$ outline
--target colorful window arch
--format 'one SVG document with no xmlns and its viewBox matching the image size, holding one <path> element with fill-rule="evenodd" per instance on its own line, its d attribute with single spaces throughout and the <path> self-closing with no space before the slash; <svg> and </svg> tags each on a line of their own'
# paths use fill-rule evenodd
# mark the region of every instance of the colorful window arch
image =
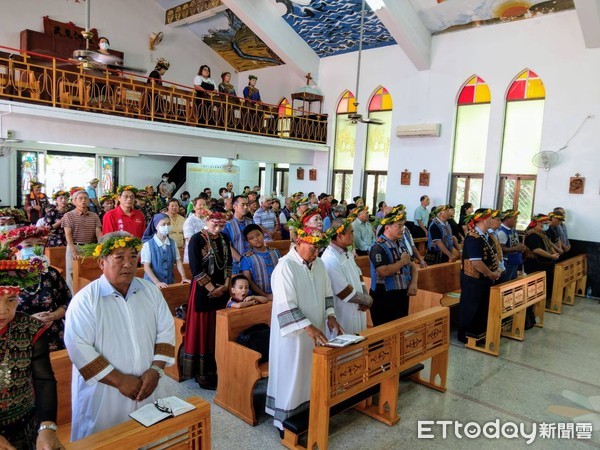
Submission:
<svg viewBox="0 0 600 450">
<path fill-rule="evenodd" d="M 284 96 L 279 103 L 279 105 L 278 112 L 279 116 L 291 116 L 292 114 L 292 107 L 289 101 Z"/>
<path fill-rule="evenodd" d="M 528 69 L 526 69 L 515 78 L 508 90 L 506 99 L 509 101 L 518 101 L 534 99 L 545 99 L 546 94 L 544 85 L 540 77 L 534 72 Z"/>
<path fill-rule="evenodd" d="M 370 100 L 369 105 L 368 112 L 380 111 L 391 111 L 393 107 L 392 97 L 388 91 L 385 87 L 379 87 L 372 96 Z"/>
<path fill-rule="evenodd" d="M 488 85 L 483 79 L 476 75 L 475 75 L 465 83 L 459 94 L 457 103 L 460 105 L 474 104 L 487 103 L 491 103 L 491 93 Z"/>
<path fill-rule="evenodd" d="M 355 97 L 353 93 L 348 90 L 346 90 L 342 95 L 338 104 L 336 112 L 338 114 L 343 114 L 354 113 L 357 111 L 356 106 L 354 103 Z"/>
</svg>

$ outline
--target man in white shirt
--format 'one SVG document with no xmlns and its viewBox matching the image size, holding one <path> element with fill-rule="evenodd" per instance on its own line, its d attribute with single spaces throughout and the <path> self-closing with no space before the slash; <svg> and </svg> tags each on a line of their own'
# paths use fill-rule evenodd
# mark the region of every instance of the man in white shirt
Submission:
<svg viewBox="0 0 600 450">
<path fill-rule="evenodd" d="M 183 225 L 184 249 L 184 254 L 183 263 L 189 263 L 188 248 L 189 241 L 193 235 L 201 231 L 204 227 L 204 212 L 207 211 L 206 206 L 206 200 L 202 198 L 198 197 L 194 199 L 194 206 L 193 213 L 188 216 Z"/>
<path fill-rule="evenodd" d="M 367 206 L 355 208 L 350 214 L 356 215 L 356 218 L 352 225 L 354 229 L 354 243 L 357 255 L 362 256 L 367 255 L 370 247 L 375 240 L 374 230 L 369 221 L 369 210 Z"/>
<path fill-rule="evenodd" d="M 116 232 L 103 236 L 101 243 L 86 252 L 98 258 L 103 275 L 82 289 L 71 301 L 66 315 L 65 344 L 73 364 L 72 403 L 72 422 L 71 441 L 77 440 L 128 420 L 131 412 L 163 396 L 160 380 L 165 364 L 174 364 L 174 321 L 167 304 L 159 290 L 153 283 L 134 277 L 142 241 L 125 232 Z"/>
</svg>

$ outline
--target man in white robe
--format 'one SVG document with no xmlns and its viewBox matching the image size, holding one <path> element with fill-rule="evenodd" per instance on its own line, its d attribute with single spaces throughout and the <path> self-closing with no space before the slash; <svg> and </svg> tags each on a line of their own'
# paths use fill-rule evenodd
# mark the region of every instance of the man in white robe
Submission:
<svg viewBox="0 0 600 450">
<path fill-rule="evenodd" d="M 324 334 L 326 323 L 330 330 L 341 331 L 335 317 L 331 287 L 323 262 L 318 257 L 319 246 L 327 242 L 324 236 L 319 230 L 308 228 L 298 230 L 296 244 L 287 255 L 280 259 L 272 275 L 273 304 L 271 322 L 269 361 L 269 375 L 267 391 L 266 412 L 274 417 L 274 424 L 279 430 L 283 430 L 282 421 L 308 408 L 310 397 L 312 358 L 312 351 L 315 345 L 324 345 L 327 341 Z"/>
<path fill-rule="evenodd" d="M 334 306 L 337 320 L 346 333 L 355 334 L 367 328 L 366 312 L 374 300 L 368 295 L 366 287 L 363 281 L 361 272 L 352 253 L 347 250 L 354 240 L 354 231 L 351 220 L 338 218 L 333 220 L 327 234 L 331 238 L 331 242 L 321 257 L 330 280 L 334 297 Z"/>
<path fill-rule="evenodd" d="M 116 232 L 104 236 L 102 243 L 104 249 L 98 261 L 104 275 L 80 291 L 72 300 L 66 315 L 65 342 L 73 366 L 72 389 L 72 424 L 71 441 L 80 439 L 128 420 L 128 415 L 143 405 L 163 396 L 159 384 L 165 365 L 174 363 L 174 321 L 167 304 L 158 288 L 148 281 L 135 277 L 139 251 L 142 243 L 128 233 Z"/>
</svg>

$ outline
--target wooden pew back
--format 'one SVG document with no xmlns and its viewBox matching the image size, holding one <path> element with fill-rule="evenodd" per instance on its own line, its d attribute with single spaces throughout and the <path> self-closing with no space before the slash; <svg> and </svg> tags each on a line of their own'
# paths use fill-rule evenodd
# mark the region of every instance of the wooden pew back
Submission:
<svg viewBox="0 0 600 450">
<path fill-rule="evenodd" d="M 369 257 L 365 255 L 366 256 L 359 256 L 355 257 L 355 261 L 360 270 L 363 277 L 371 277 Z"/>
<path fill-rule="evenodd" d="M 562 314 L 562 304 L 574 305 L 575 294 L 583 295 L 587 280 L 587 254 L 582 254 L 557 263 L 555 265 L 552 297 L 547 311 L 553 313 Z"/>
<path fill-rule="evenodd" d="M 66 271 L 66 267 L 65 269 L 66 264 L 65 260 L 66 246 L 61 246 L 57 247 L 45 247 L 45 255 L 48 259 L 50 264 L 51 265 L 61 270 L 64 278 Z"/>
<path fill-rule="evenodd" d="M 65 435 L 70 436 L 71 410 L 71 392 L 72 364 L 66 350 L 55 351 L 50 353 L 50 358 L 52 367 L 57 383 L 58 406 L 57 411 L 57 424 L 62 435 L 63 428 L 68 425 L 69 432 Z"/>
<path fill-rule="evenodd" d="M 449 309 L 441 307 L 436 307 L 425 311 L 366 330 L 360 333 L 366 340 L 344 348 L 315 347 L 313 351 L 311 394 L 307 448 L 327 449 L 328 440 L 330 408 L 376 385 L 380 385 L 379 405 L 371 405 L 358 410 L 388 425 L 397 424 L 398 377 L 400 372 L 426 360 L 432 359 L 429 380 L 422 380 L 420 373 L 413 375 L 413 380 L 445 393 L 449 346 Z M 298 445 L 287 441 L 283 445 Z M 286 430 L 287 437 L 290 430 Z"/>
<path fill-rule="evenodd" d="M 460 261 L 458 261 L 428 266 L 424 268 L 419 268 L 418 273 L 418 288 L 437 293 L 444 294 L 458 290 L 460 290 Z"/>
<path fill-rule="evenodd" d="M 253 427 L 257 423 L 252 393 L 257 381 L 268 376 L 268 362 L 259 364 L 260 353 L 236 343 L 236 339 L 240 333 L 254 324 L 265 323 L 270 325 L 271 317 L 272 303 L 268 303 L 240 309 L 223 309 L 217 311 L 216 324 L 216 347 L 215 354 L 218 372 L 218 383 L 217 392 L 214 399 L 215 403 L 237 416 Z"/>
<path fill-rule="evenodd" d="M 285 256 L 289 251 L 290 249 L 291 241 L 289 240 L 274 240 L 272 241 L 268 241 L 265 243 L 268 248 L 271 248 L 276 249 L 280 252 L 281 256 Z"/>
</svg>

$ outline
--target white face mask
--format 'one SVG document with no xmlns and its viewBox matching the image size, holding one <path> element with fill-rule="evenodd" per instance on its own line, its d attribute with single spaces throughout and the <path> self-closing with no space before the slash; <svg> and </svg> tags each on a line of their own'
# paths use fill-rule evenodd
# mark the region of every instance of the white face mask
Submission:
<svg viewBox="0 0 600 450">
<path fill-rule="evenodd" d="M 545 231 L 547 231 L 549 228 L 549 224 L 543 224 L 542 226 L 542 230 Z"/>
<path fill-rule="evenodd" d="M 163 177 L 162 180 L 166 182 L 168 181 L 168 178 L 167 177 Z"/>
<path fill-rule="evenodd" d="M 157 228 L 157 232 L 162 235 L 165 236 L 166 236 L 170 233 L 171 229 L 171 226 L 167 225 L 162 225 Z"/>
<path fill-rule="evenodd" d="M 109 44 L 105 42 L 103 42 L 99 44 L 99 48 L 106 51 L 107 50 L 109 49 Z"/>
<path fill-rule="evenodd" d="M 0 232 L 5 231 L 9 231 L 17 228 L 16 224 L 12 224 L 14 225 L 8 225 L 0 226 Z"/>
</svg>

